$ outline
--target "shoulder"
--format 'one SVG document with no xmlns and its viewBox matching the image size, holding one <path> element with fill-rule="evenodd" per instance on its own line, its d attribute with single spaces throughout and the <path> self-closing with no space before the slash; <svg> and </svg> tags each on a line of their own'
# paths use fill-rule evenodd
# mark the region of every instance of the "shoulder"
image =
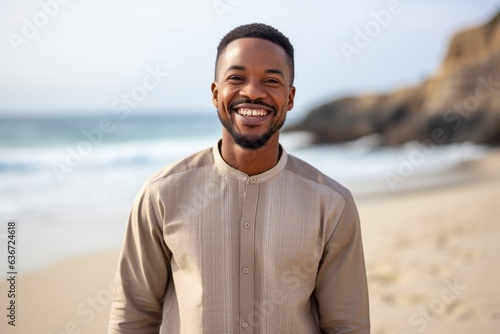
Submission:
<svg viewBox="0 0 500 334">
<path fill-rule="evenodd" d="M 337 229 L 339 225 L 344 226 L 338 231 L 353 231 L 358 229 L 359 221 L 356 204 L 350 190 L 338 182 L 304 161 L 292 155 L 288 155 L 286 170 L 292 175 L 292 179 L 297 181 L 298 185 L 301 189 L 301 193 L 307 194 L 312 197 L 316 197 L 319 201 L 321 210 L 328 216 L 331 223 L 327 231 L 327 235 L 331 235 Z"/>
<path fill-rule="evenodd" d="M 214 159 L 212 151 L 213 148 L 210 147 L 186 157 L 180 160 L 165 166 L 149 177 L 145 183 L 145 187 L 152 186 L 161 183 L 166 180 L 170 177 L 182 173 L 188 173 L 204 167 L 214 165 Z"/>
<path fill-rule="evenodd" d="M 339 195 L 346 200 L 352 200 L 352 195 L 350 191 L 344 186 L 337 181 L 328 176 L 314 167 L 308 163 L 288 153 L 286 170 L 300 178 L 302 178 L 317 187 L 329 191 L 331 191 Z"/>
</svg>

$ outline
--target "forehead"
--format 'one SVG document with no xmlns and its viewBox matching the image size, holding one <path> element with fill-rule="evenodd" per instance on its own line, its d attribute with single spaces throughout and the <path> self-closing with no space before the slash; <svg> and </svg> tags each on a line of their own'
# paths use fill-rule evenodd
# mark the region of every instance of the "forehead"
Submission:
<svg viewBox="0 0 500 334">
<path fill-rule="evenodd" d="M 267 40 L 256 38 L 242 38 L 231 42 L 228 45 L 220 58 L 220 70 L 223 71 L 227 70 L 230 66 L 241 66 L 247 69 L 259 70 L 278 69 L 290 75 L 290 71 L 288 63 L 288 59 L 285 50 L 280 46 Z"/>
</svg>

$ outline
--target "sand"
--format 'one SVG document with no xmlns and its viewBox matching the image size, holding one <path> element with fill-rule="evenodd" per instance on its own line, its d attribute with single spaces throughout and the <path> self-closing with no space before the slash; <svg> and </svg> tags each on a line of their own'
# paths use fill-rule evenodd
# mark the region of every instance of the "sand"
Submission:
<svg viewBox="0 0 500 334">
<path fill-rule="evenodd" d="M 358 206 L 361 217 L 370 293 L 372 334 L 454 333 L 492 334 L 500 331 L 500 267 L 498 263 L 500 251 L 500 153 L 492 153 L 483 159 L 463 167 L 461 172 L 465 177 L 445 186 L 379 195 L 375 197 L 359 199 Z M 67 334 L 86 333 L 93 334 L 106 333 L 113 279 L 119 250 L 61 262 L 34 273 L 18 276 L 16 327 L 8 326 L 6 304 L 7 287 L 4 281 L 0 285 L 0 300 L 2 312 L 0 333 Z"/>
<path fill-rule="evenodd" d="M 500 154 L 494 154 L 479 162 L 466 167 L 468 175 L 481 176 L 475 181 L 466 181 L 440 188 L 393 195 L 359 204 L 362 223 L 371 303 L 372 334 L 452 333 L 457 334 L 465 333 L 484 334 L 500 332 L 500 267 L 498 263 L 500 251 L 500 204 L 498 200 L 500 193 Z"/>
</svg>

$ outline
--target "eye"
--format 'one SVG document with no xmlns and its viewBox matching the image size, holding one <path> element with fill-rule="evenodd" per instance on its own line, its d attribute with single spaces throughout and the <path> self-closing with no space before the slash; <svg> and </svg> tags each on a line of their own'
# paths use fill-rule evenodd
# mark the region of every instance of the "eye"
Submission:
<svg viewBox="0 0 500 334">
<path fill-rule="evenodd" d="M 269 78 L 264 81 L 266 84 L 275 85 L 280 85 L 281 83 L 281 81 L 275 78 Z"/>
<path fill-rule="evenodd" d="M 227 80 L 230 81 L 234 81 L 236 82 L 245 80 L 243 78 L 243 77 L 236 75 L 233 75 L 229 76 Z"/>
</svg>

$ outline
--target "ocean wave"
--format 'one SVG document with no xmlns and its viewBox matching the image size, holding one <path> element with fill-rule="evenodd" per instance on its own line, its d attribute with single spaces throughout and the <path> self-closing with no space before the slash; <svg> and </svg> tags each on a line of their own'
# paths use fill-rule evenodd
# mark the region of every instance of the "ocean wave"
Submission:
<svg viewBox="0 0 500 334">
<path fill-rule="evenodd" d="M 89 142 L 79 145 L 67 145 L 40 147 L 26 147 L 0 148 L 0 173 L 9 172 L 30 172 L 35 170 L 44 169 L 55 164 L 60 164 L 71 167 L 94 168 L 101 168 L 117 166 L 134 166 L 176 160 L 184 156 L 213 145 L 217 142 L 217 136 L 212 138 L 182 139 L 159 139 L 155 140 L 122 142 L 99 145 L 93 145 Z"/>
<path fill-rule="evenodd" d="M 282 144 L 288 152 L 304 160 L 330 177 L 359 192 L 385 191 L 389 188 L 393 189 L 394 184 L 409 184 L 408 180 L 428 175 L 435 175 L 456 169 L 465 163 L 483 157 L 488 148 L 470 143 L 455 144 L 444 146 L 426 145 L 415 141 L 400 147 L 379 147 L 370 142 L 367 146 L 361 142 L 324 145 L 310 145 L 310 139 L 307 134 L 282 135 Z M 53 182 L 75 177 L 91 180 L 99 178 L 101 174 L 114 173 L 118 170 L 126 170 L 133 168 L 151 172 L 203 149 L 215 145 L 220 137 L 214 135 L 201 138 L 176 138 L 106 143 L 94 146 L 65 145 L 41 147 L 22 147 L 18 148 L 0 147 L 0 180 L 3 186 L 10 185 L 11 189 L 21 184 L 31 187 L 26 180 L 49 179 Z"/>
</svg>

